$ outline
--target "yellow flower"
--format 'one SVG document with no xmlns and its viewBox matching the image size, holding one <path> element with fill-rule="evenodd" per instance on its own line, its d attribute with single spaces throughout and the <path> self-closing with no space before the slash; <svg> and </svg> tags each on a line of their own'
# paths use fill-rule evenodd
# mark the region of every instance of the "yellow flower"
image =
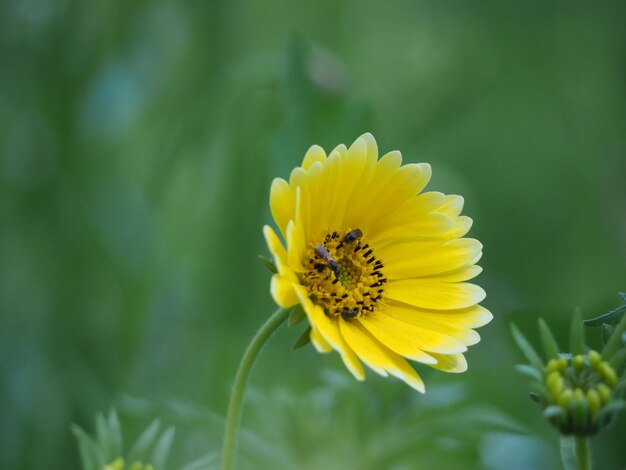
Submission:
<svg viewBox="0 0 626 470">
<path fill-rule="evenodd" d="M 349 149 L 340 144 L 327 156 L 322 148 L 314 145 L 307 152 L 301 166 L 293 169 L 288 182 L 277 177 L 272 183 L 270 197 L 272 215 L 286 243 L 282 243 L 272 227 L 264 226 L 264 234 L 278 271 L 271 279 L 271 294 L 282 308 L 301 303 L 311 327 L 310 339 L 319 352 L 338 351 L 346 366 L 359 381 L 366 377 L 361 361 L 379 374 L 397 376 L 419 392 L 425 392 L 423 381 L 406 359 L 417 361 L 446 372 L 464 372 L 468 367 L 462 352 L 481 339 L 473 329 L 484 325 L 492 319 L 491 313 L 479 305 L 486 295 L 479 286 L 465 282 L 482 272 L 476 264 L 482 253 L 482 246 L 477 240 L 463 237 L 470 230 L 472 219 L 460 215 L 464 198 L 437 192 L 422 192 L 431 177 L 430 164 L 403 164 L 401 154 L 395 150 L 378 159 L 378 148 L 373 136 L 367 133 L 356 140 Z"/>
</svg>

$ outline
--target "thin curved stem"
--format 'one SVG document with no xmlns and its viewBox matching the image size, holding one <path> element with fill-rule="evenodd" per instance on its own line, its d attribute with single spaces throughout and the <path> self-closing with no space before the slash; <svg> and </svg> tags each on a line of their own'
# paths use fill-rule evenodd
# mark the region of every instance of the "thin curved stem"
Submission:
<svg viewBox="0 0 626 470">
<path fill-rule="evenodd" d="M 575 445 L 576 449 L 575 449 L 579 467 L 579 470 L 591 470 L 591 454 L 589 444 L 589 438 L 577 436 L 576 438 Z"/>
<path fill-rule="evenodd" d="M 250 372 L 255 361 L 264 344 L 281 325 L 287 319 L 290 309 L 280 308 L 270 317 L 258 331 L 248 346 L 240 363 L 236 374 L 234 383 L 230 398 L 227 415 L 222 454 L 221 470 L 232 470 L 234 467 L 234 463 L 238 431 L 241 420 L 247 382 Z"/>
</svg>

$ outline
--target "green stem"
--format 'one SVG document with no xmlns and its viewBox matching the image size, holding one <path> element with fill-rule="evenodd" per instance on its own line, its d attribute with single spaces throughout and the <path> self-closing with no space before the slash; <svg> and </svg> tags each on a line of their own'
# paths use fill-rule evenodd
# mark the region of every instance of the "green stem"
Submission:
<svg viewBox="0 0 626 470">
<path fill-rule="evenodd" d="M 589 439 L 585 437 L 576 436 L 575 441 L 575 449 L 577 460 L 578 460 L 579 470 L 591 470 L 591 455 L 589 443 Z"/>
<path fill-rule="evenodd" d="M 290 309 L 280 308 L 272 315 L 258 331 L 248 346 L 240 363 L 236 374 L 228 408 L 222 454 L 222 459 L 221 466 L 222 470 L 232 470 L 234 467 L 234 462 L 237 439 L 237 435 L 241 419 L 245 395 L 247 380 L 255 360 L 265 343 L 287 318 L 289 313 Z"/>
</svg>

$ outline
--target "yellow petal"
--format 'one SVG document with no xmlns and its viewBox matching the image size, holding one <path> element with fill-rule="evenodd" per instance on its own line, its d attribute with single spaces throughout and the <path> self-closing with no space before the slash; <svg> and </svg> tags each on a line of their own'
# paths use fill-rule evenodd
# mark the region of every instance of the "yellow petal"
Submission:
<svg viewBox="0 0 626 470">
<path fill-rule="evenodd" d="M 447 333 L 458 334 L 458 327 L 456 330 L 450 327 L 443 326 L 436 324 L 422 324 L 415 320 L 417 313 L 408 307 L 403 307 L 393 304 L 389 304 L 383 310 L 377 314 L 379 323 L 385 323 L 384 328 L 407 341 L 414 341 L 417 348 L 428 353 L 432 352 L 446 354 L 465 352 L 467 348 L 460 339 Z"/>
<path fill-rule="evenodd" d="M 425 325 L 431 328 L 440 328 L 442 325 L 455 328 L 464 328 L 466 329 L 477 328 L 485 325 L 493 319 L 493 315 L 487 309 L 480 305 L 475 305 L 466 309 L 450 310 L 427 310 L 400 304 L 392 303 L 389 305 L 402 310 L 402 321 L 412 323 L 418 325 Z"/>
<path fill-rule="evenodd" d="M 303 234 L 298 229 L 296 225 L 292 221 L 288 224 L 287 229 L 288 262 L 290 269 L 291 269 L 297 272 L 303 272 L 304 270 L 302 263 L 302 258 L 304 254 L 305 246 Z"/>
<path fill-rule="evenodd" d="M 446 195 L 444 203 L 437 210 L 437 212 L 445 213 L 452 216 L 458 216 L 461 212 L 463 208 L 464 204 L 464 197 L 457 195 Z"/>
<path fill-rule="evenodd" d="M 452 348 L 439 347 L 436 351 L 425 346 L 421 349 L 447 354 L 451 353 L 464 352 L 465 349 L 453 350 L 454 346 L 460 343 L 465 346 L 473 345 L 481 341 L 478 333 L 472 329 L 482 325 L 490 319 L 491 314 L 480 306 L 476 306 L 471 308 L 451 311 L 443 310 L 425 310 L 391 301 L 384 311 L 387 317 L 402 323 L 404 328 L 408 324 L 416 328 L 425 330 L 431 333 L 436 332 L 442 339 L 453 339 Z"/>
<path fill-rule="evenodd" d="M 461 282 L 466 281 L 472 279 L 477 276 L 482 272 L 482 267 L 475 265 L 471 265 L 469 266 L 465 266 L 454 271 L 449 272 L 431 276 L 420 278 L 416 278 L 431 281 L 446 282 L 450 283 L 455 282 Z"/>
<path fill-rule="evenodd" d="M 468 367 L 467 362 L 463 354 L 453 354 L 447 355 L 437 354 L 433 354 L 438 360 L 437 364 L 430 366 L 436 369 L 451 373 L 461 373 L 467 371 Z"/>
<path fill-rule="evenodd" d="M 424 239 L 444 237 L 456 228 L 456 221 L 448 215 L 441 213 L 434 212 L 422 214 L 411 221 L 406 223 L 389 226 L 384 230 L 377 231 L 376 235 L 368 238 L 372 246 L 383 247 L 387 243 L 399 240 L 412 241 L 418 241 Z"/>
<path fill-rule="evenodd" d="M 274 230 L 269 226 L 265 225 L 263 228 L 263 233 L 269 250 L 275 259 L 275 262 L 279 270 L 287 265 L 287 253 L 283 245 L 276 234 Z"/>
<path fill-rule="evenodd" d="M 449 272 L 475 263 L 479 260 L 482 253 L 482 244 L 474 239 L 465 238 L 456 240 L 452 240 L 441 243 L 423 243 L 413 242 L 407 243 L 401 242 L 381 248 L 376 247 L 378 257 L 382 260 L 385 266 L 385 276 L 389 279 L 399 279 L 421 277 Z"/>
<path fill-rule="evenodd" d="M 482 288 L 476 285 L 468 283 L 456 283 L 434 282 L 412 279 L 406 280 L 397 280 L 389 282 L 385 289 L 385 294 L 388 298 L 426 309 L 449 310 L 466 308 L 481 302 L 485 298 L 486 294 Z"/>
<path fill-rule="evenodd" d="M 368 366 L 378 373 L 384 376 L 388 373 L 404 381 L 413 388 L 423 393 L 425 390 L 423 382 L 417 373 L 407 362 L 404 358 L 392 351 L 377 340 L 357 321 L 345 321 L 340 316 L 339 323 L 341 333 L 348 344 L 352 348 L 359 358 L 365 362 Z"/>
<path fill-rule="evenodd" d="M 312 343 L 317 351 L 321 353 L 328 353 L 332 351 L 332 347 L 323 337 L 316 328 L 311 328 L 310 337 Z"/>
<path fill-rule="evenodd" d="M 294 285 L 294 289 L 306 313 L 311 325 L 332 348 L 339 352 L 345 365 L 358 380 L 364 380 L 365 376 L 365 372 L 362 365 L 353 351 L 346 343 L 340 333 L 337 322 L 332 320 L 325 315 L 321 307 L 314 305 L 308 297 L 306 289 L 300 285 Z"/>
<path fill-rule="evenodd" d="M 381 320 L 384 316 L 384 312 L 369 315 L 363 318 L 359 319 L 360 323 L 379 341 L 393 351 L 409 359 L 428 364 L 432 364 L 436 363 L 436 359 L 430 354 L 426 353 L 417 347 L 418 342 L 415 337 L 403 329 L 403 325 L 399 322 L 393 322 Z"/>
<path fill-rule="evenodd" d="M 270 207 L 272 215 L 281 233 L 285 236 L 288 222 L 295 217 L 295 195 L 286 180 L 279 178 L 275 178 L 272 182 L 270 193 Z"/>
<path fill-rule="evenodd" d="M 298 303 L 299 300 L 293 288 L 293 281 L 279 274 L 274 274 L 271 279 L 270 287 L 270 291 L 273 298 L 278 305 L 285 308 L 292 306 Z"/>
<path fill-rule="evenodd" d="M 301 166 L 304 170 L 308 170 L 316 162 L 323 163 L 326 159 L 326 155 L 322 147 L 318 145 L 312 145 L 308 150 L 305 155 Z"/>
</svg>

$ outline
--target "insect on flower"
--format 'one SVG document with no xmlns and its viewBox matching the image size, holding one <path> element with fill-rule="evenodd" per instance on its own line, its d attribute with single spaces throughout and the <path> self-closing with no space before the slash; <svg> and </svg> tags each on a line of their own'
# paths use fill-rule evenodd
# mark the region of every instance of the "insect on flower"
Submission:
<svg viewBox="0 0 626 470">
<path fill-rule="evenodd" d="M 318 245 L 315 249 L 315 254 L 324 260 L 328 266 L 335 274 L 338 277 L 341 273 L 338 263 L 334 260 L 326 248 L 322 245 Z M 316 267 L 320 270 L 320 264 Z"/>
<path fill-rule="evenodd" d="M 363 235 L 362 231 L 360 229 L 356 228 L 344 236 L 343 241 L 345 244 L 349 244 L 353 243 L 361 238 Z"/>
</svg>

